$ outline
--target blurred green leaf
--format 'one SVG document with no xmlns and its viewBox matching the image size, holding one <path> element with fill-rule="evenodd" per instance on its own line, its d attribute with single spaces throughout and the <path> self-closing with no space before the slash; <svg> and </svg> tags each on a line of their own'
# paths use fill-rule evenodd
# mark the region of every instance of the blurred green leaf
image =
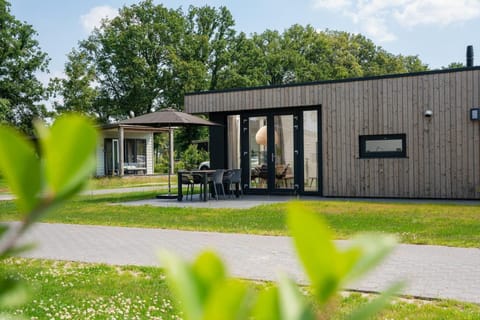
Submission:
<svg viewBox="0 0 480 320">
<path fill-rule="evenodd" d="M 286 276 L 282 275 L 279 280 L 279 289 L 281 317 L 278 319 L 287 320 L 315 320 L 315 313 L 313 312 L 313 308 L 307 301 L 304 295 L 301 294 L 297 285 L 290 279 Z"/>
<path fill-rule="evenodd" d="M 246 284 L 236 280 L 227 280 L 217 284 L 216 286 L 212 287 L 205 305 L 203 320 L 245 319 L 247 319 L 248 313 L 249 300 L 248 295 L 249 291 L 247 289 Z"/>
<path fill-rule="evenodd" d="M 346 272 L 346 262 L 340 255 L 333 241 L 333 235 L 321 218 L 308 210 L 298 202 L 293 202 L 288 205 L 288 227 L 293 238 L 296 249 L 300 259 L 310 280 L 316 296 L 320 303 L 325 303 L 338 290 L 342 277 Z M 350 256 L 349 265 L 352 259 Z"/>
<path fill-rule="evenodd" d="M 28 301 L 29 293 L 26 284 L 22 281 L 16 280 L 12 278 L 8 277 L 3 277 L 0 281 L 0 309 L 10 308 L 14 308 L 20 306 Z"/>
<path fill-rule="evenodd" d="M 397 243 L 396 238 L 392 236 L 376 234 L 361 234 L 351 240 L 351 245 L 348 250 L 349 251 L 361 252 L 361 254 L 356 261 L 346 276 L 343 282 L 349 282 L 359 278 L 369 271 L 383 260 L 384 260 L 387 255 L 392 252 Z"/>
<path fill-rule="evenodd" d="M 5 224 L 0 224 L 0 238 L 3 237 L 4 234 L 8 232 L 9 228 L 9 226 Z"/>
<path fill-rule="evenodd" d="M 20 211 L 27 213 L 34 209 L 39 202 L 39 194 L 42 188 L 41 181 L 40 161 L 31 142 L 27 141 L 22 135 L 11 128 L 0 126 L 0 170 L 4 176 L 11 191 L 15 194 L 17 205 Z"/>
<path fill-rule="evenodd" d="M 389 287 L 386 291 L 382 292 L 378 297 L 366 304 L 360 307 L 350 314 L 347 319 L 352 320 L 363 320 L 370 319 L 386 307 L 395 296 L 399 294 L 404 287 L 404 283 L 398 282 Z"/>
<path fill-rule="evenodd" d="M 225 281 L 226 275 L 224 266 L 222 262 L 218 256 L 214 253 L 210 251 L 205 251 L 200 254 L 196 259 L 193 264 L 192 269 L 198 282 L 200 286 L 201 298 L 204 302 L 210 290 L 219 283 Z"/>
<path fill-rule="evenodd" d="M 88 177 L 92 174 L 95 167 L 95 150 L 97 142 L 97 132 L 92 123 L 86 118 L 82 116 L 74 114 L 70 114 L 59 118 L 55 121 L 50 130 L 46 130 L 37 124 L 37 132 L 39 133 L 44 161 L 45 176 L 51 192 L 60 199 L 64 199 L 79 191 Z"/>
<path fill-rule="evenodd" d="M 195 273 L 189 264 L 188 264 L 176 256 L 166 251 L 161 251 L 160 256 L 162 264 L 166 270 L 167 280 L 171 289 L 177 300 L 181 302 L 181 307 L 184 313 L 185 319 L 192 320 L 198 320 L 202 319 L 204 298 L 207 295 L 202 290 L 200 283 L 196 278 Z"/>
<path fill-rule="evenodd" d="M 256 302 L 252 310 L 252 315 L 254 319 L 259 320 L 281 319 L 280 316 L 280 306 L 278 288 L 276 287 L 271 287 L 263 290 L 258 294 Z"/>
<path fill-rule="evenodd" d="M 185 318 L 190 320 L 205 319 L 203 320 L 245 319 L 248 314 L 249 291 L 244 283 L 237 280 L 227 280 L 224 265 L 217 255 L 211 252 L 207 251 L 199 255 L 191 265 L 183 261 L 177 257 L 167 252 L 162 252 L 160 256 L 166 270 L 167 276 L 170 286 L 177 298 L 181 303 Z"/>
<path fill-rule="evenodd" d="M 14 246 L 1 253 L 0 254 L 0 259 L 4 259 L 9 257 L 16 256 L 22 253 L 32 250 L 36 246 L 33 244 L 23 244 L 25 245 L 15 246 Z"/>
</svg>

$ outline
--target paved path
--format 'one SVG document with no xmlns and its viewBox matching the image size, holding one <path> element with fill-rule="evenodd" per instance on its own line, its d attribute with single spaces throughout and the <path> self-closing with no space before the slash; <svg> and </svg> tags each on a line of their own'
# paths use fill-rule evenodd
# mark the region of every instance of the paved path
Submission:
<svg viewBox="0 0 480 320">
<path fill-rule="evenodd" d="M 224 259 L 233 275 L 241 278 L 265 280 L 275 280 L 275 273 L 281 270 L 288 273 L 301 283 L 305 283 L 306 279 L 295 258 L 289 237 L 261 236 L 152 229 L 52 224 L 39 223 L 25 235 L 24 241 L 35 241 L 39 248 L 27 254 L 30 257 L 104 263 L 122 265 L 160 265 L 156 252 L 162 248 L 175 252 L 186 258 L 192 258 L 202 250 L 209 248 L 216 250 Z M 448 298 L 465 301 L 480 303 L 480 250 L 475 248 L 471 249 L 431 246 L 399 245 L 391 256 L 365 279 L 350 286 L 349 289 L 372 291 L 381 291 L 393 280 L 403 279 L 408 281 L 408 286 L 404 293 L 409 295 L 433 298 Z M 339 245 L 345 245 L 347 241 L 339 241 Z"/>
<path fill-rule="evenodd" d="M 121 193 L 142 192 L 147 192 L 159 190 L 164 190 L 168 189 L 168 185 L 163 185 L 159 186 L 153 186 L 131 187 L 114 188 L 108 189 L 98 189 L 86 190 L 80 193 L 82 195 L 94 195 L 117 194 Z M 0 194 L 0 201 L 12 200 L 15 198 L 13 194 L 6 193 L 4 194 Z"/>
</svg>

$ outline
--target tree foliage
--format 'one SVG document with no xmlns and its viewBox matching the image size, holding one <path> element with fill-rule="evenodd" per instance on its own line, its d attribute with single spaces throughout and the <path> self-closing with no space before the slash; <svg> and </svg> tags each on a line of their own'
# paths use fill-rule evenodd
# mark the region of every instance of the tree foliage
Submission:
<svg viewBox="0 0 480 320">
<path fill-rule="evenodd" d="M 35 38 L 37 34 L 31 26 L 16 19 L 10 12 L 10 3 L 5 0 L 0 0 L 0 117 L 0 123 L 4 123 L 12 125 L 28 133 L 32 133 L 33 128 L 32 121 L 36 118 L 43 118 L 46 114 L 46 107 L 40 103 L 44 98 L 45 89 L 34 74 L 39 71 L 47 71 L 48 59 L 46 53 L 42 52 L 38 42 Z"/>
<path fill-rule="evenodd" d="M 76 48 L 71 52 L 65 69 L 66 79 L 55 79 L 51 84 L 51 89 L 62 99 L 54 104 L 58 112 L 75 110 L 95 114 L 102 123 L 126 118 L 132 110 L 137 116 L 165 107 L 173 107 L 182 111 L 185 93 L 199 91 L 326 80 L 420 71 L 428 69 L 416 56 L 403 56 L 389 53 L 362 35 L 330 30 L 320 31 L 311 26 L 294 25 L 282 32 L 271 30 L 247 35 L 234 29 L 235 22 L 227 7 L 191 6 L 186 9 L 168 9 L 161 4 L 156 5 L 150 0 L 123 7 L 116 18 L 107 20 Z M 202 138 L 207 131 L 195 128 L 177 130 L 177 140 L 185 149 L 192 140 Z"/>
<path fill-rule="evenodd" d="M 166 8 L 162 5 L 155 5 L 149 0 L 121 9 L 118 16 L 110 21 L 106 21 L 75 49 L 71 52 L 66 68 L 67 79 L 57 81 L 56 91 L 63 97 L 63 104 L 56 103 L 57 110 L 93 110 L 105 122 L 111 117 L 119 119 L 125 118 L 131 110 L 137 115 L 147 113 L 151 110 L 173 105 L 182 110 L 183 98 L 186 92 L 264 85 L 275 85 L 288 83 L 336 79 L 427 70 L 426 66 L 415 56 L 392 55 L 362 35 L 330 30 L 318 31 L 311 26 L 294 25 L 283 32 L 269 30 L 249 36 L 234 29 L 235 22 L 227 7 L 216 8 L 208 6 L 199 7 L 191 6 L 185 11 L 180 8 L 176 10 Z"/>
<path fill-rule="evenodd" d="M 248 61 L 243 61 L 241 57 L 233 63 L 233 68 L 238 70 L 236 78 L 240 78 L 241 74 L 247 73 L 250 79 L 257 77 L 254 83 L 265 85 L 276 85 L 289 83 L 341 79 L 368 76 L 423 71 L 427 70 L 427 66 L 421 62 L 417 56 L 410 56 L 394 55 L 375 45 L 372 41 L 361 35 L 338 31 L 317 31 L 311 25 L 304 26 L 294 25 L 281 34 L 274 30 L 268 30 L 260 34 L 254 34 L 250 40 L 241 35 L 237 39 L 243 56 L 245 51 L 253 53 L 250 57 L 247 52 Z M 245 72 L 241 62 L 251 64 L 249 69 L 255 71 L 254 73 Z"/>
</svg>

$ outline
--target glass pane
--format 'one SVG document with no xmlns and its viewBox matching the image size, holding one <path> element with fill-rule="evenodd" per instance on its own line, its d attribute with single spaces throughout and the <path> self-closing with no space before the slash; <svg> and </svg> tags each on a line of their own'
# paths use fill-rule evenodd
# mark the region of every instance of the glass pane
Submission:
<svg viewBox="0 0 480 320">
<path fill-rule="evenodd" d="M 386 140 L 367 140 L 365 144 L 365 152 L 402 152 L 403 146 L 403 144 L 402 139 L 390 139 Z"/>
<path fill-rule="evenodd" d="M 279 115 L 274 117 L 275 160 L 275 189 L 293 189 L 294 175 L 294 142 L 293 119 L 293 115 Z"/>
<path fill-rule="evenodd" d="M 227 116 L 227 141 L 228 163 L 228 168 L 233 169 L 239 169 L 240 167 L 240 116 L 238 115 Z"/>
<path fill-rule="evenodd" d="M 112 159 L 113 154 L 112 153 L 112 140 L 110 139 L 106 139 L 104 140 L 105 148 L 105 158 L 104 162 L 105 168 L 105 175 L 112 175 L 112 163 L 114 163 Z"/>
<path fill-rule="evenodd" d="M 135 140 L 133 139 L 125 139 L 124 146 L 125 150 L 125 154 L 124 158 L 125 166 L 134 166 L 135 160 L 135 155 L 134 151 L 135 145 Z"/>
<path fill-rule="evenodd" d="M 146 140 L 141 139 L 137 139 L 139 140 L 136 140 L 136 166 L 140 168 L 146 168 Z"/>
<path fill-rule="evenodd" d="M 318 118 L 317 111 L 314 110 L 310 111 L 303 111 L 303 131 L 304 153 L 304 175 L 305 179 L 304 184 L 304 191 L 318 191 L 318 134 L 317 130 L 318 126 Z"/>
<path fill-rule="evenodd" d="M 117 139 L 113 139 L 112 142 L 112 151 L 113 155 L 112 162 L 113 169 L 116 175 L 117 173 L 118 175 L 119 167 L 119 150 L 118 143 L 119 143 Z"/>
<path fill-rule="evenodd" d="M 249 142 L 249 156 L 250 178 L 249 180 L 250 188 L 259 188 L 263 189 L 267 188 L 268 167 L 267 156 L 267 118 L 264 116 L 260 117 L 250 117 L 248 122 Z"/>
</svg>

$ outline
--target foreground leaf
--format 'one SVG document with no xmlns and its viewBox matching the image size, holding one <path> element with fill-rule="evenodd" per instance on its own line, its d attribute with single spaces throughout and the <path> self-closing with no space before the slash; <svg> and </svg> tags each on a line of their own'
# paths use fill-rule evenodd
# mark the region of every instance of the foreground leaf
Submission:
<svg viewBox="0 0 480 320">
<path fill-rule="evenodd" d="M 342 278 L 346 271 L 346 267 L 333 241 L 333 236 L 326 225 L 321 219 L 298 202 L 293 202 L 288 205 L 288 227 L 293 238 L 297 253 L 310 280 L 316 296 L 320 303 L 325 303 L 329 298 L 333 296 L 338 289 Z"/>
<path fill-rule="evenodd" d="M 0 126 L 0 169 L 7 182 L 11 192 L 15 194 L 16 198 L 16 202 L 19 210 L 24 213 L 28 213 L 36 207 L 39 202 L 39 194 L 41 190 L 41 178 L 40 161 L 32 144 L 23 137 L 22 135 L 11 128 Z"/>
<path fill-rule="evenodd" d="M 177 300 L 181 302 L 181 308 L 183 311 L 186 319 L 193 320 L 198 320 L 202 319 L 203 309 L 203 298 L 206 294 L 202 289 L 200 284 L 196 277 L 194 272 L 190 266 L 184 261 L 178 257 L 166 251 L 162 251 L 160 254 L 160 260 L 166 271 L 168 283 L 174 294 Z"/>
<path fill-rule="evenodd" d="M 281 319 L 280 303 L 279 298 L 278 287 L 271 287 L 261 291 L 258 295 L 256 302 L 252 311 L 253 318 L 257 320 Z"/>
<path fill-rule="evenodd" d="M 28 301 L 29 292 L 25 283 L 21 281 L 16 280 L 12 278 L 4 278 L 0 280 L 0 309 L 10 308 L 14 308 L 20 306 Z"/>
<path fill-rule="evenodd" d="M 248 290 L 246 284 L 239 281 L 231 279 L 223 282 L 212 288 L 205 305 L 203 320 L 247 319 L 249 303 Z"/>
<path fill-rule="evenodd" d="M 312 307 L 306 300 L 305 296 L 301 294 L 297 285 L 290 279 L 285 276 L 281 276 L 279 280 L 279 289 L 281 317 L 278 319 L 287 320 L 315 320 L 315 315 Z"/>
<path fill-rule="evenodd" d="M 44 166 L 46 179 L 51 192 L 59 199 L 65 198 L 79 191 L 90 175 L 92 174 L 95 167 L 95 156 L 94 152 L 97 144 L 97 133 L 92 123 L 86 118 L 80 115 L 70 114 L 57 119 L 50 130 L 44 130 L 37 126 L 37 130 L 42 138 L 40 139 L 44 158 Z"/>
<path fill-rule="evenodd" d="M 351 245 L 348 250 L 353 250 L 356 252 L 360 251 L 361 253 L 344 280 L 345 283 L 355 280 L 363 276 L 374 267 L 384 260 L 386 256 L 392 252 L 397 243 L 396 237 L 392 236 L 376 234 L 362 234 L 355 237 L 351 240 Z"/>
<path fill-rule="evenodd" d="M 205 301 L 209 292 L 213 289 L 212 288 L 225 281 L 226 277 L 226 272 L 223 264 L 219 257 L 214 253 L 210 251 L 203 252 L 197 257 L 192 266 L 192 272 L 194 272 L 194 275 L 198 282 L 202 301 Z"/>
<path fill-rule="evenodd" d="M 399 294 L 404 287 L 404 283 L 398 282 L 389 287 L 386 291 L 382 292 L 378 297 L 366 304 L 361 306 L 352 313 L 347 319 L 352 320 L 365 320 L 370 319 L 386 307 L 395 296 Z"/>
</svg>

